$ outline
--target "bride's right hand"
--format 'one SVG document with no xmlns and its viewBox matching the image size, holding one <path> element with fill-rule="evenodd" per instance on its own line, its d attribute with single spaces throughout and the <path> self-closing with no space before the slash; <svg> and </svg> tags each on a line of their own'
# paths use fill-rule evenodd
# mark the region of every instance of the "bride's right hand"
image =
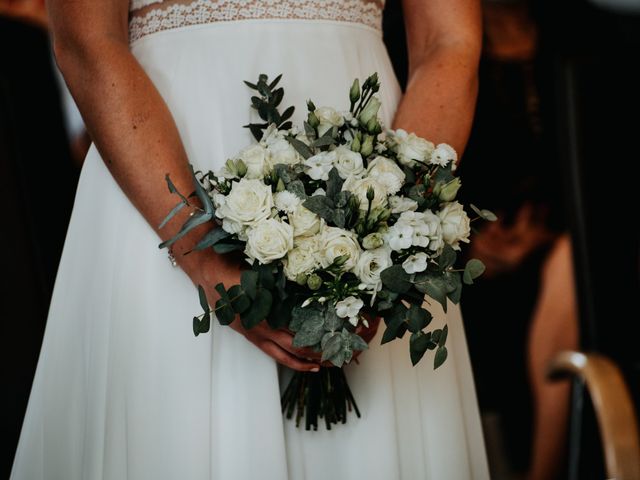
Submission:
<svg viewBox="0 0 640 480">
<path fill-rule="evenodd" d="M 235 330 L 260 349 L 279 363 L 297 371 L 308 372 L 318 372 L 320 365 L 316 359 L 307 360 L 313 356 L 307 349 L 300 349 L 293 346 L 293 334 L 283 329 L 274 330 L 264 321 L 250 329 L 245 329 L 238 316 L 229 326 Z M 219 283 L 223 283 L 226 288 L 240 283 L 240 277 L 242 270 L 239 266 L 241 259 L 209 253 L 193 252 L 186 257 L 196 254 L 199 258 L 190 258 L 188 264 L 178 261 L 196 285 L 202 285 L 207 294 L 209 303 L 212 307 L 220 297 L 213 287 Z"/>
</svg>

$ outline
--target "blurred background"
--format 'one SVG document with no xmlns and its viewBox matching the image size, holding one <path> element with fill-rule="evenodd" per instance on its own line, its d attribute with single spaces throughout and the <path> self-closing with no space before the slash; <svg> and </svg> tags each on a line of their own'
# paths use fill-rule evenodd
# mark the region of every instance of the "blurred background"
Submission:
<svg viewBox="0 0 640 480">
<path fill-rule="evenodd" d="M 521 480 L 640 478 L 637 411 L 640 406 L 640 349 L 638 345 L 640 258 L 636 164 L 640 159 L 638 144 L 640 101 L 640 0 L 487 0 L 483 1 L 484 51 L 480 67 L 480 89 L 474 127 L 461 167 L 463 197 L 497 213 L 500 221 L 482 227 L 466 255 L 482 259 L 488 268 L 483 280 L 465 291 L 462 305 L 493 480 Z M 0 476 L 9 474 L 44 331 L 48 307 L 81 165 L 91 140 L 52 59 L 43 0 L 0 0 L 0 193 L 5 218 L 1 240 L 3 344 L 3 377 L 6 381 L 2 431 L 5 437 Z M 400 0 L 387 0 L 383 35 L 402 86 L 407 80 L 406 46 Z"/>
</svg>

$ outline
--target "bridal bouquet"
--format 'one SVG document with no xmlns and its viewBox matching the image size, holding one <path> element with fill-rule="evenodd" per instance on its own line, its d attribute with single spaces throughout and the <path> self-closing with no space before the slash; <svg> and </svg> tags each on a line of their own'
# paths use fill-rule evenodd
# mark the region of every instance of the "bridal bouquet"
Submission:
<svg viewBox="0 0 640 480">
<path fill-rule="evenodd" d="M 241 250 L 248 264 L 239 285 L 215 285 L 220 297 L 213 310 L 221 325 L 229 325 L 238 315 L 247 330 L 265 319 L 272 328 L 287 328 L 294 333 L 295 347 L 310 347 L 322 354 L 322 361 L 340 367 L 349 362 L 355 352 L 369 347 L 356 332 L 359 325 L 369 326 L 367 318 L 382 317 L 386 326 L 381 343 L 387 343 L 410 332 L 409 353 L 414 366 L 431 349 L 435 369 L 447 359 L 447 327 L 427 331 L 433 315 L 425 307 L 425 295 L 447 308 L 447 300 L 459 303 L 463 283 L 471 284 L 485 269 L 479 260 L 470 260 L 464 268 L 456 268 L 457 253 L 462 242 L 469 242 L 471 220 L 455 197 L 461 184 L 455 173 L 457 154 L 449 144 L 437 145 L 402 130 L 383 131 L 378 115 L 381 104 L 375 93 L 380 89 L 376 73 L 361 84 L 356 78 L 349 92 L 350 108 L 344 112 L 307 102 L 308 115 L 300 130 L 289 122 L 295 107 L 278 110 L 285 91 L 277 86 L 281 76 L 271 82 L 262 74 L 256 83 L 244 82 L 257 93 L 250 99 L 262 122 L 247 125 L 257 141 L 229 159 L 219 171 L 194 173 L 195 193 L 202 205 L 174 238 L 160 245 L 165 248 L 199 224 L 210 221 L 216 225 L 194 248 L 212 248 L 220 254 Z M 306 416 L 306 428 L 317 428 L 318 417 L 323 418 L 328 429 L 334 423 L 345 422 L 348 409 L 360 415 L 341 368 L 322 367 L 320 373 L 296 373 L 282 396 L 283 411 L 290 419 L 296 410 L 297 423 Z M 192 320 L 195 335 L 209 331 L 211 310 L 203 289 L 198 287 L 204 313 Z M 171 192 L 182 198 L 163 223 L 190 202 L 166 178 Z M 478 218 L 495 219 L 491 212 L 472 207 Z"/>
</svg>

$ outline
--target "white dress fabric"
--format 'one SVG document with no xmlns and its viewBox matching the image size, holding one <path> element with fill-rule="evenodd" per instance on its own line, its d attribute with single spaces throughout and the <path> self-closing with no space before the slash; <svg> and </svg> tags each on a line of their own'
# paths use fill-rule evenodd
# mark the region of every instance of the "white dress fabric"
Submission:
<svg viewBox="0 0 640 480">
<path fill-rule="evenodd" d="M 363 417 L 349 416 L 348 423 L 310 433 L 281 416 L 280 388 L 290 373 L 236 332 L 213 322 L 212 333 L 194 338 L 190 318 L 200 311 L 196 290 L 185 274 L 170 263 L 165 252 L 156 248 L 160 240 L 116 184 L 93 146 L 84 164 L 58 275 L 35 379 L 11 475 L 12 480 L 195 480 L 436 479 L 441 480 L 488 479 L 488 471 L 471 369 L 459 309 L 452 305 L 447 315 L 434 306 L 435 326 L 449 323 L 449 359 L 434 372 L 431 352 L 416 368 L 410 365 L 407 338 L 381 347 L 382 328 L 357 365 L 347 366 L 347 376 Z M 159 31 L 132 41 L 132 51 L 161 93 L 174 116 L 191 162 L 201 170 L 217 169 L 229 157 L 253 141 L 249 131 L 240 127 L 256 117 L 249 105 L 251 92 L 241 81 L 254 81 L 260 73 L 283 74 L 284 106 L 295 105 L 294 123 L 301 124 L 309 97 L 316 103 L 348 110 L 348 89 L 354 78 L 378 72 L 381 83 L 382 117 L 389 126 L 401 93 L 379 30 L 358 22 L 305 19 L 260 19 L 205 23 Z"/>
</svg>

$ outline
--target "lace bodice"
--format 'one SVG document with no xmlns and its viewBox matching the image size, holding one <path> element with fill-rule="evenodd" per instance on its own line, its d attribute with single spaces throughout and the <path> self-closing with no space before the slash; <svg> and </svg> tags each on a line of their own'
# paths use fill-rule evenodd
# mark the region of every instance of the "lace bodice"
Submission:
<svg viewBox="0 0 640 480">
<path fill-rule="evenodd" d="M 357 23 L 380 30 L 384 0 L 130 0 L 130 42 L 152 33 L 189 26 L 209 23 L 256 19 L 299 20 L 319 20 Z"/>
</svg>

